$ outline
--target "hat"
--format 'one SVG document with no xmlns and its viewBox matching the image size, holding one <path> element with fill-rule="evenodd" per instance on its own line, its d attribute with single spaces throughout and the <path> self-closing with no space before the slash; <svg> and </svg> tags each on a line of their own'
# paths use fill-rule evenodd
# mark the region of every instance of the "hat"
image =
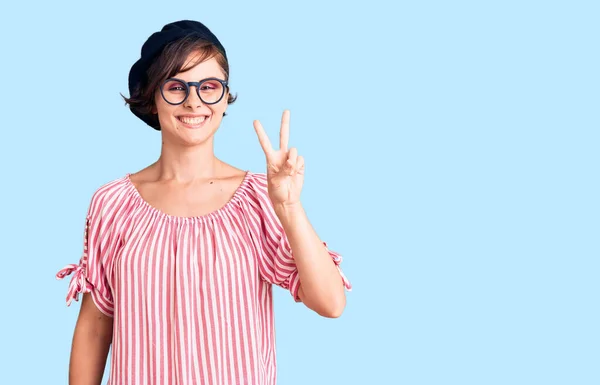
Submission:
<svg viewBox="0 0 600 385">
<path fill-rule="evenodd" d="M 168 44 L 180 39 L 191 36 L 207 41 L 213 44 L 223 55 L 227 60 L 226 51 L 215 35 L 203 24 L 199 22 L 190 20 L 181 20 L 166 25 L 158 32 L 153 33 L 146 41 L 143 45 L 141 51 L 141 56 L 133 65 L 130 69 L 128 83 L 131 96 L 136 88 L 145 86 L 148 80 L 147 75 L 147 71 L 150 66 Z M 129 108 L 136 116 L 155 129 L 160 130 L 157 116 L 154 114 L 144 114 Z"/>
</svg>

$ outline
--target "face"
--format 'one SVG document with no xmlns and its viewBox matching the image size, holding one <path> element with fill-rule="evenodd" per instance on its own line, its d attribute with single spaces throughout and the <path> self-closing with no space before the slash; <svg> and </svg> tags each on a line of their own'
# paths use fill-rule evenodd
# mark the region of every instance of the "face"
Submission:
<svg viewBox="0 0 600 385">
<path fill-rule="evenodd" d="M 228 94 L 227 90 L 220 101 L 215 104 L 205 104 L 199 97 L 195 86 L 190 86 L 189 95 L 185 101 L 178 105 L 172 105 L 166 102 L 158 89 L 155 95 L 155 102 L 164 142 L 169 142 L 188 146 L 202 144 L 212 139 L 220 124 L 224 113 L 226 111 Z M 216 78 L 225 80 L 225 75 L 215 58 L 199 63 L 192 67 L 196 55 L 192 54 L 187 59 L 182 71 L 172 77 L 188 82 L 196 82 L 208 78 Z"/>
</svg>

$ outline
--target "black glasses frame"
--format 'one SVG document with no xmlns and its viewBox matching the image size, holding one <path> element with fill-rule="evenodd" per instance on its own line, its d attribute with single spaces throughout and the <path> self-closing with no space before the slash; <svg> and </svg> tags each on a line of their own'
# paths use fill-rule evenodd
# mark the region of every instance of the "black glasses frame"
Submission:
<svg viewBox="0 0 600 385">
<path fill-rule="evenodd" d="M 168 78 L 161 84 L 160 89 L 161 95 L 166 102 L 171 105 L 179 105 L 185 102 L 189 96 L 191 87 L 195 85 L 197 95 L 204 104 L 211 105 L 219 103 L 222 99 L 225 93 L 225 90 L 228 86 L 228 82 L 224 80 L 218 78 L 209 78 L 203 79 L 198 82 L 187 82 L 181 79 L 175 78 Z M 171 81 L 178 81 L 186 87 L 186 92 L 185 96 L 181 102 L 177 103 L 173 103 L 167 100 L 163 92 L 163 89 L 166 83 Z M 220 82 L 223 87 L 221 96 L 214 102 L 207 102 L 201 97 L 200 92 L 200 88 L 203 83 L 209 81 L 215 81 Z"/>
</svg>

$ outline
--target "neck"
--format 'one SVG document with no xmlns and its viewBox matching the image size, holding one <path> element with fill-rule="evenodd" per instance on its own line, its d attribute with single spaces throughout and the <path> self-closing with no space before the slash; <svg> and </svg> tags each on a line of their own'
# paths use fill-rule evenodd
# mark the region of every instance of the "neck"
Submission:
<svg viewBox="0 0 600 385">
<path fill-rule="evenodd" d="M 213 142 L 212 138 L 204 143 L 196 146 L 179 146 L 163 143 L 161 150 L 161 155 L 156 163 L 159 179 L 164 180 L 175 180 L 183 183 L 201 179 L 207 179 L 214 178 L 220 169 L 222 162 L 214 156 Z"/>
</svg>

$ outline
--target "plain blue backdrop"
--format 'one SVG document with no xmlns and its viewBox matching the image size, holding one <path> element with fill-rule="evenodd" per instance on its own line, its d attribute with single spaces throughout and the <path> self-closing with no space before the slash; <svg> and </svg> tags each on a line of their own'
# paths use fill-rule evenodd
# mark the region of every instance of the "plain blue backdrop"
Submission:
<svg viewBox="0 0 600 385">
<path fill-rule="evenodd" d="M 291 142 L 307 159 L 303 202 L 319 235 L 344 256 L 343 269 L 354 285 L 341 319 L 323 319 L 292 299 L 285 290 L 275 289 L 279 384 L 461 384 L 600 384 L 599 242 L 599 53 L 598 48 L 600 7 L 596 1 L 442 1 L 386 2 L 375 0 L 364 2 L 320 1 L 284 2 L 181 1 L 175 2 L 4 2 L 0 9 L 1 131 L 1 195 L 0 290 L 2 297 L 0 384 L 66 384 L 71 340 L 80 304 L 65 307 L 68 280 L 57 281 L 54 274 L 68 263 L 78 263 L 82 248 L 84 218 L 92 193 L 102 184 L 151 164 L 159 156 L 160 135 L 132 115 L 118 93 L 128 95 L 127 74 L 147 36 L 171 21 L 188 18 L 200 20 L 212 29 L 227 49 L 231 67 L 231 88 L 239 96 L 217 134 L 217 155 L 238 167 L 264 172 L 264 157 L 251 122 L 259 118 L 275 143 L 282 110 L 291 109 Z"/>
</svg>

